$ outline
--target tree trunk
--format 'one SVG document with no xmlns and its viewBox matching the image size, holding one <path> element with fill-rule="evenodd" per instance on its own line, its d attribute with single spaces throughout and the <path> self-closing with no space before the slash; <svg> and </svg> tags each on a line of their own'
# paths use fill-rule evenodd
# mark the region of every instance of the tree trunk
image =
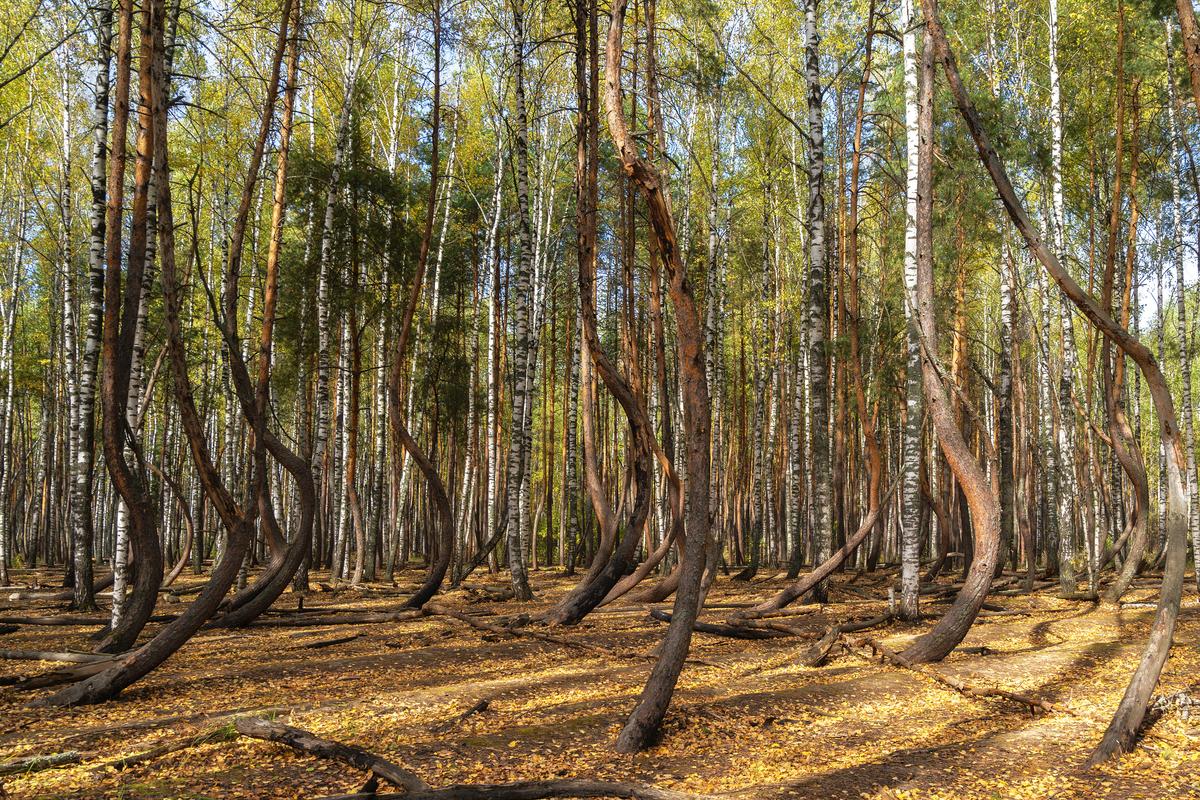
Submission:
<svg viewBox="0 0 1200 800">
<path fill-rule="evenodd" d="M 528 457 L 525 436 L 528 406 L 527 397 L 534 389 L 530 382 L 533 365 L 528 362 L 532 349 L 530 338 L 536 335 L 530 323 L 533 315 L 532 302 L 533 236 L 529 194 L 529 142 L 524 77 L 526 38 L 523 0 L 513 0 L 516 111 L 515 144 L 519 242 L 519 255 L 512 287 L 514 314 L 513 352 L 511 360 L 514 377 L 511 401 L 511 433 L 506 472 L 507 518 L 506 523 L 506 541 L 511 583 L 516 600 L 530 600 L 533 596 L 529 587 L 521 531 L 521 491 Z"/>
<path fill-rule="evenodd" d="M 1031 250 L 1068 297 L 1102 333 L 1112 339 L 1142 370 L 1159 416 L 1162 438 L 1168 445 L 1168 502 L 1167 547 L 1162 589 L 1146 649 L 1104 737 L 1089 761 L 1095 764 L 1132 747 L 1152 693 L 1168 655 L 1179 609 L 1186 556 L 1188 501 L 1185 477 L 1187 462 L 1169 388 L 1150 351 L 1111 318 L 1109 314 L 1077 284 L 1041 240 L 1016 195 L 1005 170 L 959 77 L 956 62 L 937 15 L 935 0 L 926 0 L 928 25 L 955 100 L 975 142 L 978 155 L 993 180 L 1008 213 Z M 1193 67 L 1194 92 L 1200 96 L 1200 62 Z"/>
<path fill-rule="evenodd" d="M 671 298 L 676 314 L 680 382 L 685 412 L 688 491 L 686 510 L 687 543 L 672 618 L 659 655 L 639 701 L 618 738 L 616 748 L 623 753 L 644 749 L 656 733 L 666 712 L 688 650 L 700 598 L 700 585 L 710 541 L 709 530 L 709 456 L 711 417 L 701 322 L 676 242 L 674 221 L 659 171 L 639 155 L 624 118 L 620 83 L 623 31 L 627 0 L 617 0 L 612 12 L 606 48 L 606 71 L 605 104 L 610 133 L 626 173 L 635 180 L 647 204 L 651 226 L 667 270 Z"/>
<path fill-rule="evenodd" d="M 916 302 L 917 278 L 917 212 L 920 139 L 918 105 L 917 32 L 920 22 L 915 10 L 915 0 L 901 0 L 901 26 L 903 31 L 907 170 L 906 176 L 906 225 L 904 267 L 906 326 L 906 403 L 901 446 L 902 480 L 901 499 L 902 527 L 900 616 L 911 621 L 919 618 L 919 570 L 920 550 L 919 521 L 921 505 L 919 476 L 921 443 L 922 407 L 920 336 Z"/>
<path fill-rule="evenodd" d="M 1184 266 L 1184 249 L 1179 170 L 1179 132 L 1176 114 L 1176 100 L 1172 68 L 1171 37 L 1171 24 L 1166 21 L 1167 53 L 1168 115 L 1171 144 L 1171 176 L 1174 237 L 1173 247 L 1176 283 L 1177 331 L 1181 378 L 1181 409 L 1183 433 L 1188 462 L 1189 493 L 1192 498 L 1189 523 L 1191 533 L 1194 565 L 1200 562 L 1200 521 L 1197 516 L 1195 476 L 1196 472 L 1190 350 L 1187 321 Z M 1200 567 L 1195 569 L 1197 585 L 1200 590 Z M 1179 0 L 1180 4 L 1187 1 L 1190 9 L 1190 0 Z M 1185 50 L 1189 41 L 1185 35 Z M 1190 67 L 1191 51 L 1188 50 Z M 1194 21 L 1191 26 L 1194 31 Z"/>
<path fill-rule="evenodd" d="M 956 420 L 938 364 L 938 344 L 933 300 L 934 296 L 932 205 L 933 198 L 932 171 L 933 148 L 934 48 L 930 32 L 936 27 L 935 6 L 926 3 L 926 24 L 922 55 L 919 109 L 919 162 L 917 196 L 917 309 L 921 328 L 922 371 L 926 403 L 942 449 L 969 505 L 973 534 L 973 554 L 964 584 L 954 602 L 934 628 L 914 641 L 903 653 L 905 658 L 918 663 L 941 660 L 960 643 L 973 623 L 990 586 L 999 548 L 1000 528 L 1000 509 L 996 491 L 965 440 Z"/>
<path fill-rule="evenodd" d="M 131 210 L 130 239 L 123 292 L 121 241 L 133 18 L 132 0 L 120 0 L 113 130 L 108 188 L 105 252 L 107 260 L 104 290 L 103 369 L 101 381 L 104 456 L 110 477 L 128 512 L 129 540 L 138 561 L 133 593 L 116 624 L 97 647 L 102 652 L 119 652 L 129 649 L 151 615 L 162 576 L 162 558 L 150 499 L 142 477 L 130 467 L 126 454 L 127 443 L 136 451 L 136 443 L 127 440 L 126 417 L 136 324 L 139 313 L 146 256 L 147 204 L 153 159 L 151 10 L 147 6 L 142 12 L 139 87 L 141 93 L 134 192 Z M 121 556 L 118 552 L 113 564 L 116 569 Z M 114 607 L 118 600 L 114 583 Z"/>
<path fill-rule="evenodd" d="M 441 50 L 442 14 L 440 2 L 435 2 L 432 10 L 433 54 L 433 80 L 431 133 L 430 176 L 424 223 L 416 261 L 413 282 L 403 315 L 394 353 L 390 382 L 389 400 L 394 452 L 407 451 L 426 479 L 430 496 L 438 522 L 437 558 L 430 563 L 429 572 L 421 586 L 404 604 L 407 608 L 420 608 L 438 591 L 449 567 L 453 552 L 454 519 L 444 484 L 434 464 L 409 432 L 405 424 L 402 385 L 407 347 L 425 276 L 437 207 L 440 172 L 441 84 L 442 55 Z M 398 482 L 403 480 L 400 459 L 395 459 L 395 471 Z"/>
<path fill-rule="evenodd" d="M 111 76 L 113 11 L 110 2 L 102 2 L 96 12 L 97 50 L 92 140 L 88 315 L 85 330 L 85 340 L 79 366 L 78 411 L 79 424 L 76 443 L 72 488 L 75 588 L 73 607 L 81 611 L 96 610 L 93 588 L 92 563 L 94 533 L 92 514 L 92 488 L 94 477 L 95 386 L 103 323 L 105 220 L 109 85 Z"/>
<path fill-rule="evenodd" d="M 808 235 L 808 370 L 811 395 L 809 422 L 812 443 L 811 464 L 814 529 L 814 563 L 823 563 L 831 556 L 833 535 L 829 430 L 830 398 L 827 344 L 828 328 L 828 272 L 825 243 L 823 110 L 819 57 L 819 36 L 817 28 L 817 0 L 805 0 L 805 77 L 808 109 L 807 130 L 807 166 L 808 202 L 805 217 Z M 823 583 L 814 588 L 814 600 L 825 603 L 827 592 Z"/>
</svg>

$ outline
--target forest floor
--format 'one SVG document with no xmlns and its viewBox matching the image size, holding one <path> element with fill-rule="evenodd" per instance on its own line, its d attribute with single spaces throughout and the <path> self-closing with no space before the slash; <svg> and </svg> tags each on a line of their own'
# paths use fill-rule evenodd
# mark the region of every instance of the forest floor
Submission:
<svg viewBox="0 0 1200 800">
<path fill-rule="evenodd" d="M 0 778 L 0 798 L 310 798 L 356 791 L 366 777 L 358 770 L 259 740 L 236 737 L 230 723 L 238 716 L 270 717 L 367 750 L 412 769 L 434 787 L 454 783 L 583 777 L 642 782 L 676 790 L 741 798 L 1200 798 L 1200 716 L 1165 712 L 1134 752 L 1093 771 L 1083 766 L 1138 661 L 1153 608 L 1108 609 L 1041 593 L 990 598 L 1010 611 L 980 618 L 961 648 L 935 669 L 976 684 L 1030 693 L 1075 712 L 1037 715 L 1006 700 L 969 698 L 922 675 L 843 652 L 821 668 L 797 666 L 797 658 L 830 624 L 883 612 L 889 575 L 836 575 L 831 604 L 787 620 L 813 635 L 748 641 L 697 633 L 659 745 L 634 756 L 617 755 L 610 746 L 649 673 L 649 655 L 666 629 L 641 606 L 618 603 L 552 635 L 609 649 L 605 651 L 487 633 L 451 617 L 435 616 L 382 624 L 203 631 L 175 657 L 112 703 L 66 710 L 26 709 L 30 693 L 0 690 L 0 760 L 74 750 L 84 757 L 77 765 Z M 1175 643 L 1158 692 L 1200 691 L 1200 609 L 1190 576 Z M 450 591 L 437 602 L 482 618 L 535 612 L 566 592 L 575 580 L 544 570 L 533 574 L 535 604 L 492 602 L 481 591 Z M 382 584 L 309 594 L 304 609 L 392 610 L 419 572 L 409 571 L 398 588 Z M 93 627 L 23 625 L 0 639 L 3 649 L 86 650 Z M 748 584 L 722 577 L 709 595 L 705 621 L 722 622 L 730 610 L 710 608 L 769 596 L 783 584 L 782 574 L 765 575 Z M 928 621 L 864 631 L 897 649 L 931 624 L 945 604 L 927 600 Z M 6 600 L 0 594 L 0 616 L 61 613 L 62 603 Z M 183 749 L 123 770 L 111 762 L 173 742 Z M 32 674 L 61 664 L 0 660 L 0 677 Z M 1125 599 L 1154 601 L 1156 582 L 1144 579 Z M 187 599 L 164 594 L 158 613 L 178 610 Z M 504 585 L 503 576 L 479 575 L 474 584 Z M 303 646 L 357 635 L 354 639 L 318 648 Z M 457 720 L 483 699 L 488 709 Z M 294 608 L 297 597 L 287 594 L 276 606 Z M 35 584 L 38 574 L 17 572 L 20 581 Z"/>
</svg>

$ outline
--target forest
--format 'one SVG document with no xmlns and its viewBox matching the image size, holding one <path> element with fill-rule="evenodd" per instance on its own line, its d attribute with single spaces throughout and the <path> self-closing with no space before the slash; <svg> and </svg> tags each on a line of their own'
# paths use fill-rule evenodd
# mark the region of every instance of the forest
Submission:
<svg viewBox="0 0 1200 800">
<path fill-rule="evenodd" d="M 1193 378 L 1200 352 L 1200 29 L 1191 0 L 4 0 L 0 35 L 0 798 L 769 799 L 1200 798 L 1200 477 Z"/>
</svg>

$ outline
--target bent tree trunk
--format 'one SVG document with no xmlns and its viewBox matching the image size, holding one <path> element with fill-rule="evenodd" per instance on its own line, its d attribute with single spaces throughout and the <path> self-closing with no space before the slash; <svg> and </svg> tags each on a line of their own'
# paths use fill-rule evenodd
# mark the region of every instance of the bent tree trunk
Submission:
<svg viewBox="0 0 1200 800">
<path fill-rule="evenodd" d="M 156 182 L 157 218 L 168 334 L 177 403 L 201 479 L 227 527 L 228 539 L 223 556 L 200 595 L 188 608 L 147 643 L 102 672 L 71 685 L 39 701 L 38 705 L 59 706 L 102 702 L 112 698 L 158 666 L 184 644 L 213 613 L 237 575 L 250 540 L 256 511 L 250 495 L 240 513 L 222 485 L 207 449 L 200 418 L 193 401 L 180 320 L 180 300 L 176 281 L 174 229 L 166 130 L 165 49 L 162 14 L 164 0 L 156 0 L 143 11 L 149 23 L 143 25 L 143 96 L 148 101 L 141 111 L 148 116 L 147 136 L 153 141 L 153 160 L 159 167 L 159 178 Z M 293 0 L 285 0 L 271 82 L 271 89 L 246 191 L 250 192 L 265 145 Z M 250 481 L 252 494 L 260 490 L 267 477 L 260 468 Z M 236 263 L 236 248 L 231 250 L 231 264 Z"/>
<path fill-rule="evenodd" d="M 259 580 L 229 600 L 223 615 L 216 624 L 226 627 L 244 626 L 263 613 L 282 593 L 309 551 L 316 517 L 316 490 L 311 464 L 288 448 L 269 431 L 256 429 L 256 435 L 271 454 L 296 481 L 299 510 L 299 528 L 285 552 Z M 294 44 L 289 48 L 287 81 L 280 129 L 271 224 L 271 237 L 268 247 L 264 293 L 264 329 L 260 344 L 260 384 L 265 385 L 268 377 L 263 374 L 263 367 L 271 362 L 271 331 L 266 322 L 274 319 L 279 258 L 282 242 L 288 162 L 298 78 L 299 47 Z M 266 424 L 265 397 L 250 417 L 251 389 L 248 373 L 240 358 L 240 351 L 231 351 L 233 377 L 237 395 L 247 417 Z M 293 39 L 300 40 L 300 0 L 293 0 Z M 269 496 L 265 491 L 259 496 L 260 514 L 269 507 Z"/>
<path fill-rule="evenodd" d="M 905 658 L 916 663 L 942 660 L 961 642 L 973 623 L 990 587 L 1000 545 L 1001 521 L 999 497 L 960 431 L 937 362 L 937 336 L 934 306 L 934 286 L 932 240 L 932 176 L 934 74 L 933 47 L 929 32 L 929 11 L 923 46 L 918 106 L 918 158 L 916 228 L 917 265 L 916 300 L 922 351 L 921 365 L 926 404 L 944 454 L 966 498 L 971 513 L 974 555 L 964 585 L 951 606 L 931 631 L 921 636 L 902 653 Z"/>
<path fill-rule="evenodd" d="M 140 102 L 134 192 L 131 208 L 130 238 L 123 293 L 121 240 L 131 60 L 133 17 L 133 0 L 121 0 L 119 14 L 113 129 L 106 215 L 104 301 L 101 390 L 104 459 L 113 485 L 128 509 L 129 535 L 137 565 L 132 597 L 116 625 L 96 648 L 101 652 L 121 652 L 131 647 L 151 615 L 162 576 L 162 558 L 150 499 L 142 478 L 130 465 L 124 453 L 130 442 L 124 425 L 133 356 L 134 335 L 140 303 L 146 257 L 147 205 L 154 145 L 151 115 L 151 9 L 143 9 L 141 27 Z"/>
<path fill-rule="evenodd" d="M 925 0 L 930 33 L 936 43 L 938 54 L 960 112 L 973 138 L 981 161 L 991 177 L 1009 215 L 1037 259 L 1062 290 L 1098 330 L 1111 339 L 1142 371 L 1159 417 L 1162 438 L 1167 450 L 1168 499 L 1166 528 L 1167 542 L 1162 588 L 1148 642 L 1114 717 L 1089 761 L 1094 764 L 1131 748 L 1146 711 L 1147 705 L 1167 657 L 1179 609 L 1186 556 L 1188 501 L 1184 480 L 1186 465 L 1183 443 L 1168 385 L 1150 350 L 1111 318 L 1092 296 L 1083 290 L 1043 243 L 1015 193 L 1005 169 L 960 78 L 955 59 L 937 15 L 935 0 Z M 1200 97 L 1200 65 L 1191 65 L 1194 91 Z M 1194 54 L 1200 60 L 1200 53 L 1189 41 L 1188 48 L 1189 62 Z M 1182 19 L 1184 4 L 1191 13 L 1190 0 L 1178 0 Z M 1194 15 L 1191 16 L 1192 34 L 1196 33 Z"/>
<path fill-rule="evenodd" d="M 424 582 L 403 605 L 407 608 L 420 608 L 438 591 L 449 568 L 453 553 L 454 533 L 454 519 L 445 486 L 435 466 L 409 432 L 404 421 L 402 382 L 407 346 L 425 275 L 436 212 L 440 172 L 441 68 L 441 2 L 435 2 L 432 12 L 433 48 L 433 80 L 431 132 L 430 177 L 424 225 L 419 246 L 412 286 L 402 320 L 392 367 L 389 396 L 394 452 L 408 451 L 426 479 L 439 522 L 439 533 L 436 551 L 437 555 Z M 395 469 L 400 480 L 400 459 L 395 459 Z"/>
<path fill-rule="evenodd" d="M 622 42 L 627 0 L 615 0 L 606 45 L 606 83 L 604 97 L 609 131 L 626 173 L 635 180 L 647 204 L 651 226 L 667 270 L 671 298 L 676 314 L 680 380 L 684 405 L 688 478 L 686 516 L 687 541 L 673 615 L 656 663 L 639 700 L 617 740 L 616 747 L 620 752 L 633 752 L 645 747 L 656 733 L 665 714 L 689 648 L 693 625 L 696 618 L 707 549 L 711 546 L 709 534 L 709 479 L 711 412 L 706 375 L 702 328 L 693 292 L 677 246 L 675 224 L 658 170 L 638 153 L 624 117 L 621 82 Z"/>
<path fill-rule="evenodd" d="M 573 590 L 547 614 L 547 621 L 558 624 L 575 624 L 602 602 L 625 573 L 639 543 L 649 514 L 652 486 L 651 449 L 652 427 L 639 393 L 623 377 L 604 351 L 599 337 L 595 304 L 596 218 L 597 197 L 596 164 L 597 147 L 592 143 L 599 126 L 591 123 L 598 110 L 592 107 L 586 55 L 586 33 L 589 16 L 585 3 L 576 4 L 576 89 L 579 108 L 577 121 L 576 200 L 578 280 L 583 341 L 589 366 L 594 366 L 606 386 L 621 406 L 630 428 L 634 498 L 630 517 L 623 538 L 617 543 L 619 520 L 611 506 L 599 471 L 594 419 L 594 397 L 589 397 L 584 408 L 585 483 L 601 530 L 601 541 L 607 543 L 610 552 L 599 551 L 585 576 Z"/>
<path fill-rule="evenodd" d="M 857 531 L 846 540 L 844 544 L 827 559 L 806 575 L 788 586 L 772 598 L 759 604 L 736 616 L 749 618 L 780 609 L 802 598 L 812 591 L 837 570 L 848 557 L 861 545 L 874 529 L 879 519 L 882 503 L 877 502 L 872 505 Z M 898 478 L 882 497 L 883 501 L 891 497 L 898 484 Z"/>
</svg>

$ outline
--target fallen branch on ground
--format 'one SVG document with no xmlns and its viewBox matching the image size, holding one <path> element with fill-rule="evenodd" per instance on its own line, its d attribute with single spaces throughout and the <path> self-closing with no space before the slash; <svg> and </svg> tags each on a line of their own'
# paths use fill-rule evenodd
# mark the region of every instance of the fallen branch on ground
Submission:
<svg viewBox="0 0 1200 800">
<path fill-rule="evenodd" d="M 67 751 L 53 754 L 29 756 L 8 761 L 0 764 L 0 775 L 24 774 L 78 763 L 83 759 L 83 754 L 77 751 Z"/>
<path fill-rule="evenodd" d="M 109 621 L 108 617 L 71 615 L 62 615 L 60 616 L 10 616 L 0 617 L 0 623 L 23 625 L 50 626 L 85 626 L 102 625 Z"/>
<path fill-rule="evenodd" d="M 0 659 L 7 660 L 22 660 L 51 661 L 77 663 L 87 663 L 111 660 L 111 656 L 103 654 L 75 652 L 30 651 L 19 650 L 0 650 Z"/>
<path fill-rule="evenodd" d="M 449 617 L 466 623 L 479 630 L 498 635 L 517 637 L 530 637 L 540 641 L 608 654 L 613 654 L 612 650 L 602 646 L 544 633 L 482 621 L 462 612 L 435 605 L 427 604 L 422 610 L 430 615 Z"/>
<path fill-rule="evenodd" d="M 889 612 L 878 616 L 859 621 L 853 621 L 830 626 L 818 641 L 805 651 L 800 660 L 803 665 L 813 667 L 821 666 L 826 662 L 834 646 L 845 633 L 863 630 L 890 622 L 894 615 Z"/>
<path fill-rule="evenodd" d="M 764 612 L 756 614 L 752 618 L 748 617 L 744 618 L 745 620 L 754 619 L 762 620 L 806 615 L 824 610 L 826 606 L 819 604 L 796 606 L 773 611 Z M 713 608 L 718 606 L 709 606 L 708 608 Z"/>
<path fill-rule="evenodd" d="M 478 629 L 492 634 L 515 637 L 528 637 L 549 643 L 577 648 L 620 658 L 657 660 L 657 654 L 643 654 L 627 651 L 619 651 L 605 646 L 588 643 L 518 627 L 485 622 L 467 614 L 428 603 L 419 612 L 432 616 L 446 616 L 466 623 Z M 721 666 L 713 662 L 689 656 L 688 663 L 697 663 L 709 666 Z"/>
<path fill-rule="evenodd" d="M 796 631 L 782 630 L 778 627 L 764 628 L 733 625 L 727 625 L 708 623 L 698 621 L 693 624 L 693 631 L 730 638 L 754 640 L 777 638 L 796 635 Z M 653 608 L 650 612 L 651 618 L 669 624 L 672 618 L 671 613 Z"/>
<path fill-rule="evenodd" d="M 79 663 L 74 666 L 54 669 L 45 672 L 16 679 L 11 684 L 16 688 L 22 690 L 31 690 L 52 687 L 85 679 L 104 671 L 113 665 L 117 658 L 123 657 L 128 654 L 121 654 L 83 663 Z"/>
<path fill-rule="evenodd" d="M 334 638 L 299 644 L 296 649 L 319 649 L 349 642 L 358 639 L 364 635 L 362 632 Z"/>
<path fill-rule="evenodd" d="M 541 800 L 545 798 L 619 798 L 623 800 L 705 800 L 716 796 L 668 790 L 642 784 L 578 779 L 565 779 L 546 781 L 521 781 L 504 784 L 456 784 L 437 789 L 400 794 L 361 793 L 328 797 L 319 800 Z"/>
<path fill-rule="evenodd" d="M 368 771 L 405 789 L 404 793 L 377 794 L 373 791 L 337 796 L 341 798 L 375 798 L 391 800 L 538 800 L 557 797 L 592 798 L 625 798 L 629 800 L 700 800 L 708 796 L 667 790 L 635 783 L 572 779 L 541 781 L 521 781 L 503 784 L 459 784 L 433 789 L 414 773 L 359 748 L 324 739 L 305 730 L 260 719 L 243 718 L 234 723 L 238 731 L 244 735 L 281 743 L 305 753 L 342 762 Z"/>
<path fill-rule="evenodd" d="M 847 642 L 851 651 L 871 660 L 878 660 L 922 674 L 967 696 L 981 698 L 996 697 L 1026 706 L 1032 714 L 1037 711 L 1062 713 L 1072 716 L 1080 716 L 1070 709 L 1033 696 L 994 687 L 985 687 L 974 685 L 956 677 L 939 672 L 926 665 L 914 663 L 874 638 L 868 638 L 861 642 Z M 868 656 L 856 648 L 869 647 L 876 653 L 874 657 Z"/>
<path fill-rule="evenodd" d="M 284 744 L 305 753 L 335 760 L 362 769 L 403 789 L 409 794 L 429 789 L 428 784 L 408 770 L 357 747 L 321 738 L 305 730 L 256 718 L 242 718 L 235 722 L 236 731 L 243 735 Z"/>
<path fill-rule="evenodd" d="M 88 626 L 105 625 L 109 623 L 110 617 L 74 615 L 55 615 L 53 616 L 8 616 L 0 617 L 0 624 L 30 625 L 41 626 Z M 162 614 L 149 617 L 149 622 L 171 622 L 178 616 L 174 614 Z"/>
<path fill-rule="evenodd" d="M 490 706 L 490 700 L 485 698 L 480 700 L 458 716 L 446 721 L 434 725 L 431 729 L 435 732 L 439 732 L 448 730 L 460 724 L 471 716 L 488 710 Z"/>
<path fill-rule="evenodd" d="M 159 758 L 166 755 L 211 742 L 232 740 L 238 736 L 231 725 L 224 725 L 203 732 L 199 734 L 171 740 L 162 743 L 142 752 L 108 761 L 94 767 L 92 771 L 100 771 L 108 769 L 124 770 Z"/>
<path fill-rule="evenodd" d="M 381 624 L 415 619 L 421 616 L 420 610 L 413 609 L 395 612 L 382 613 L 332 614 L 308 616 L 304 613 L 294 613 L 288 616 L 255 619 L 247 627 L 297 627 L 333 625 Z"/>
</svg>

